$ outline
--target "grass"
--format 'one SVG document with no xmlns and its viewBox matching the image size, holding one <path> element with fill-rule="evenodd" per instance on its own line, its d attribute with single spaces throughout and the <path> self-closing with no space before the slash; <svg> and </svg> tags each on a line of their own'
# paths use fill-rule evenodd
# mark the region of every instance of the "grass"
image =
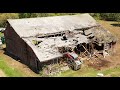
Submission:
<svg viewBox="0 0 120 90">
<path fill-rule="evenodd" d="M 0 32 L 0 36 L 1 38 L 4 34 Z"/>
<path fill-rule="evenodd" d="M 5 74 L 7 77 L 22 77 L 23 75 L 20 71 L 12 67 L 11 67 L 6 63 L 4 57 L 3 59 L 1 55 L 0 57 L 0 70 L 2 70 Z M 0 32 L 0 37 L 4 36 L 2 35 L 4 34 Z"/>
<path fill-rule="evenodd" d="M 77 71 L 69 70 L 62 73 L 60 73 L 62 74 L 57 76 L 59 77 L 95 77 L 97 75 L 97 71 L 95 69 L 86 67 L 82 67 L 81 69 Z"/>
<path fill-rule="evenodd" d="M 79 70 L 77 71 L 69 70 L 64 72 L 57 76 L 55 77 L 97 77 L 98 72 L 99 73 L 103 73 L 105 77 L 120 77 L 120 65 L 117 65 L 119 66 L 104 69 L 100 70 L 97 70 L 91 67 L 86 67 L 88 66 L 83 67 Z"/>
<path fill-rule="evenodd" d="M 120 66 L 110 69 L 102 71 L 102 74 L 103 72 L 105 76 L 115 77 L 119 77 L 120 75 Z"/>
<path fill-rule="evenodd" d="M 101 70 L 97 70 L 93 68 L 89 67 L 82 67 L 81 70 L 75 71 L 70 70 L 68 71 L 63 72 L 60 76 L 59 74 L 59 77 L 96 77 L 97 75 L 97 73 L 103 73 L 105 77 L 119 77 L 120 75 L 120 65 L 118 66 L 113 67 L 109 68 L 111 67 Z M 114 24 L 118 24 L 118 22 L 110 21 L 97 20 L 100 24 L 108 30 L 114 35 L 117 36 L 118 40 L 119 38 L 118 42 L 120 45 L 120 32 L 119 34 L 120 30 L 120 27 L 119 26 L 117 27 L 112 25 Z M 118 60 L 119 63 L 120 61 L 119 62 L 120 54 L 119 56 L 115 55 L 116 56 L 112 57 L 113 62 L 114 61 Z M 119 54 L 120 50 L 120 49 L 118 46 L 117 49 L 118 53 L 116 54 Z"/>
<path fill-rule="evenodd" d="M 7 65 L 3 58 L 0 57 L 0 69 L 4 72 L 7 77 L 19 77 L 23 76 L 21 72 L 18 72 L 20 71 Z"/>
<path fill-rule="evenodd" d="M 4 50 L 0 50 L 0 73 L 1 75 L 0 76 L 2 76 L 1 72 L 3 72 L 4 73 L 6 77 L 41 77 L 39 75 L 35 73 L 29 68 L 25 65 L 15 60 L 4 53 Z"/>
<path fill-rule="evenodd" d="M 108 76 L 113 77 L 119 77 L 120 75 L 120 66 L 119 66 L 115 68 L 112 68 L 104 70 L 98 70 L 88 67 L 84 67 L 80 70 L 76 71 L 70 70 L 64 72 L 60 75 L 56 76 L 59 77 L 97 77 L 98 72 L 99 73 L 103 73 L 105 77 L 110 77 Z"/>
</svg>

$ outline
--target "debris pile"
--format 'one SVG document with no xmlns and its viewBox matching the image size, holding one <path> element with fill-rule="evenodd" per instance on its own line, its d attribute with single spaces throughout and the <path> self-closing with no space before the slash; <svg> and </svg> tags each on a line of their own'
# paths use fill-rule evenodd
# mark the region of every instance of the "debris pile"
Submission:
<svg viewBox="0 0 120 90">
<path fill-rule="evenodd" d="M 69 68 L 67 64 L 65 63 L 63 64 L 52 64 L 47 66 L 43 68 L 43 74 L 42 72 L 43 76 L 53 76 L 58 75 L 67 70 L 69 70 Z"/>
<path fill-rule="evenodd" d="M 98 26 L 90 27 L 89 28 L 77 29 L 70 31 L 69 30 L 63 33 L 64 32 L 62 32 L 58 34 L 54 33 L 50 34 L 50 33 L 45 37 L 40 37 L 40 35 L 36 35 L 38 36 L 36 37 L 29 38 L 29 41 L 37 48 L 35 48 L 39 53 L 39 59 L 44 60 L 42 61 L 47 61 L 51 59 L 60 58 L 58 57 L 63 57 L 63 54 L 67 52 L 75 52 L 82 57 L 86 57 L 86 56 L 91 59 L 91 57 L 95 56 L 97 53 L 101 53 L 104 57 L 104 58 L 109 55 L 110 49 L 114 43 L 112 42 L 116 42 L 116 39 L 111 33 L 104 29 L 99 25 Z M 96 54 L 96 50 L 97 52 Z"/>
</svg>

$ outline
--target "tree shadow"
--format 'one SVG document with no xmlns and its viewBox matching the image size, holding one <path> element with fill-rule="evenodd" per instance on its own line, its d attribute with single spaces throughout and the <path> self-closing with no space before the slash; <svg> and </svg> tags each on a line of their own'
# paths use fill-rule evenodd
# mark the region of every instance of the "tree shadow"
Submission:
<svg viewBox="0 0 120 90">
<path fill-rule="evenodd" d="M 114 23 L 116 24 L 111 24 L 111 25 L 116 27 L 120 27 L 120 24 L 118 24 Z"/>
</svg>

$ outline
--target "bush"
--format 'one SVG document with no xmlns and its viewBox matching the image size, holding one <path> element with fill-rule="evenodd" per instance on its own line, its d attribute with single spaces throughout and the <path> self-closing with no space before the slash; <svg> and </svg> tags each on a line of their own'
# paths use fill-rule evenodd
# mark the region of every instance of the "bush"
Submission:
<svg viewBox="0 0 120 90">
<path fill-rule="evenodd" d="M 31 17 L 31 13 L 19 13 L 19 18 L 30 18 Z"/>
<path fill-rule="evenodd" d="M 96 19 L 100 19 L 110 21 L 118 21 L 119 23 L 120 19 L 120 13 L 90 13 L 90 15 L 94 17 Z"/>
<path fill-rule="evenodd" d="M 0 13 L 0 27 L 5 27 L 6 25 L 7 18 L 8 19 L 15 18 L 19 18 L 19 15 L 16 13 Z"/>
<path fill-rule="evenodd" d="M 96 19 L 101 19 L 100 13 L 90 13 L 90 15 Z"/>
<path fill-rule="evenodd" d="M 101 19 L 111 21 L 118 21 L 120 18 L 120 13 L 102 13 L 100 14 L 101 18 Z"/>
<path fill-rule="evenodd" d="M 101 19 L 106 20 L 110 20 L 111 21 L 115 20 L 114 13 L 102 13 L 100 14 L 101 18 Z"/>
</svg>

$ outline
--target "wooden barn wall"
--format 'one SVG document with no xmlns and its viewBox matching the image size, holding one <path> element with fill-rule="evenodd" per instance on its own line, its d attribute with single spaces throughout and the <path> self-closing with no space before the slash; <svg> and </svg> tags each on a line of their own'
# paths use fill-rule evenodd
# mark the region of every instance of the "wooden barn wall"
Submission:
<svg viewBox="0 0 120 90">
<path fill-rule="evenodd" d="M 31 47 L 27 45 L 27 52 L 30 52 L 26 54 L 28 54 L 27 57 L 28 55 L 27 59 L 29 60 L 29 65 L 31 69 L 37 73 L 39 73 L 39 71 L 40 71 L 42 67 L 40 62 L 34 52 L 31 48 Z"/>
<path fill-rule="evenodd" d="M 9 22 L 4 33 L 5 34 L 6 46 L 6 51 L 15 56 L 19 58 L 21 60 L 19 61 L 29 66 L 33 71 L 38 72 L 38 70 L 42 69 L 41 68 L 40 62 L 39 61 L 32 49 L 31 47 L 26 44 L 26 42 L 23 42 L 25 41 L 21 38 L 19 36 L 10 25 Z"/>
</svg>

